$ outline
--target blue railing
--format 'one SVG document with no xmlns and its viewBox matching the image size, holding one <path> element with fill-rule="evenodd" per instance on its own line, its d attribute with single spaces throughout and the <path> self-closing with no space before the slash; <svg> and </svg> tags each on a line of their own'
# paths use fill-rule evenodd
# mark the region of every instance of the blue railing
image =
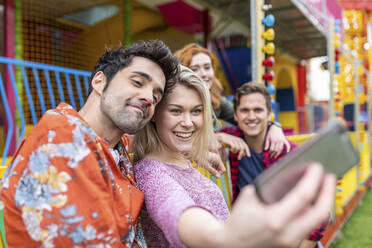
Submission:
<svg viewBox="0 0 372 248">
<path fill-rule="evenodd" d="M 44 114 L 47 109 L 56 107 L 57 96 L 60 102 L 67 102 L 77 110 L 76 101 L 80 108 L 84 105 L 84 98 L 88 95 L 89 86 L 88 79 L 91 73 L 86 71 L 45 64 L 19 60 L 4 57 L 0 57 L 0 64 L 4 65 L 4 72 L 0 76 L 0 94 L 5 113 L 3 126 L 7 124 L 5 139 L 2 156 L 2 161 L 1 165 L 5 165 L 6 158 L 8 157 L 12 140 L 15 138 L 19 143 L 24 137 L 27 124 L 35 125 L 40 117 Z M 26 113 L 29 113 L 30 117 L 26 117 L 24 108 L 27 108 Z M 84 89 L 80 86 L 82 81 Z M 7 75 L 6 79 L 3 75 Z"/>
</svg>

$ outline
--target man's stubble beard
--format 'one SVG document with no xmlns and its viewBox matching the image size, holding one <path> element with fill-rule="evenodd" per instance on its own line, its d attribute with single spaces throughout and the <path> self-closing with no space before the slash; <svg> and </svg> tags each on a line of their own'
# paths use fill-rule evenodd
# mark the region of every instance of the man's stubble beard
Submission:
<svg viewBox="0 0 372 248">
<path fill-rule="evenodd" d="M 132 113 L 126 109 L 126 105 L 123 110 L 115 112 L 109 110 L 111 110 L 111 109 L 109 105 L 105 104 L 105 102 L 101 102 L 101 110 L 104 115 L 110 120 L 113 126 L 120 130 L 124 133 L 130 134 L 134 134 L 138 132 L 141 128 L 143 128 L 146 123 L 147 120 L 138 113 Z"/>
</svg>

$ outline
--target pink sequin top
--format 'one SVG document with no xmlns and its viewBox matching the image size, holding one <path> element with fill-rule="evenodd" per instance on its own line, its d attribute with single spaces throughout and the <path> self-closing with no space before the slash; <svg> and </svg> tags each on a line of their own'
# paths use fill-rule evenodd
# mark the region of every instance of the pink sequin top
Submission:
<svg viewBox="0 0 372 248">
<path fill-rule="evenodd" d="M 205 209 L 215 216 L 219 220 L 225 220 L 229 215 L 229 211 L 226 203 L 220 190 L 213 182 L 202 175 L 189 162 L 189 168 L 184 169 L 177 166 L 150 159 L 144 159 L 135 164 L 135 175 L 137 183 L 139 187 L 145 195 L 145 207 L 141 215 L 141 221 L 146 240 L 149 247 L 185 247 L 179 237 L 177 229 L 178 221 L 183 211 L 191 207 L 199 207 Z"/>
</svg>

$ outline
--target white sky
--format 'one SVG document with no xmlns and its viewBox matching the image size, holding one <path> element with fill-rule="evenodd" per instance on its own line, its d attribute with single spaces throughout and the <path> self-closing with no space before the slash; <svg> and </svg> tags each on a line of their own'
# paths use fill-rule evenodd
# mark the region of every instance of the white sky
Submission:
<svg viewBox="0 0 372 248">
<path fill-rule="evenodd" d="M 329 100 L 329 84 L 330 78 L 328 70 L 321 70 L 320 67 L 322 62 L 324 62 L 326 57 L 316 57 L 318 58 L 314 58 L 310 59 L 310 72 L 308 76 L 310 88 L 308 92 L 313 99 L 316 100 L 320 101 Z"/>
</svg>

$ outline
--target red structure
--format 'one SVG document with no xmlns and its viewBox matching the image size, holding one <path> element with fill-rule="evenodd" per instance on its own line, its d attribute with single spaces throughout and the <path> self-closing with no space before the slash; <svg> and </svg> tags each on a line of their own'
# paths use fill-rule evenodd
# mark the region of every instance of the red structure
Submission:
<svg viewBox="0 0 372 248">
<path fill-rule="evenodd" d="M 297 104 L 297 108 L 301 110 L 299 111 L 298 112 L 298 124 L 300 133 L 306 132 L 309 129 L 306 125 L 306 118 L 305 111 L 301 111 L 305 106 L 306 85 L 306 66 L 301 64 L 300 63 L 297 67 L 298 92 L 297 97 L 298 95 Z"/>
<path fill-rule="evenodd" d="M 166 18 L 170 25 L 190 34 L 196 34 L 194 33 L 209 31 L 211 28 L 211 23 L 210 17 L 207 10 L 205 11 L 201 11 L 188 4 L 183 1 L 179 0 L 180 1 L 176 1 L 159 5 L 157 6 L 162 15 Z"/>
<path fill-rule="evenodd" d="M 15 58 L 15 24 L 14 19 L 15 21 L 15 15 L 14 11 L 15 9 L 14 0 L 4 1 L 4 24 L 5 22 L 4 29 L 4 57 Z M 8 70 L 4 70 L 4 83 L 7 95 L 7 99 L 13 120 L 11 120 L 14 124 L 15 116 L 15 97 L 14 93 L 12 89 L 11 82 Z M 15 132 L 14 130 L 12 137 L 9 149 L 9 157 L 15 152 L 16 146 L 16 139 Z M 5 118 L 5 129 L 8 130 L 8 122 Z"/>
<path fill-rule="evenodd" d="M 372 10 L 372 1 L 366 0 L 338 0 L 338 2 L 339 6 L 343 9 L 351 9 L 368 10 Z"/>
</svg>

